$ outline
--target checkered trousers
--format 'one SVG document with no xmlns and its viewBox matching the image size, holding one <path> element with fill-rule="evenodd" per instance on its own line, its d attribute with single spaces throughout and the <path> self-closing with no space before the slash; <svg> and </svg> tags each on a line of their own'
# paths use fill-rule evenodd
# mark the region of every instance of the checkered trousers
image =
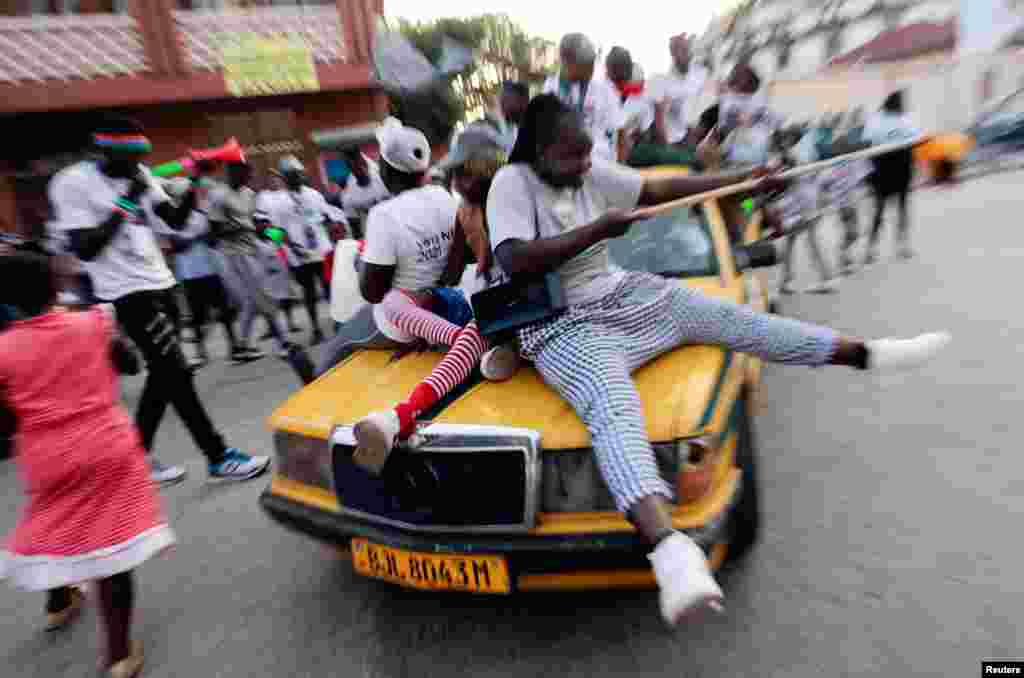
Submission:
<svg viewBox="0 0 1024 678">
<path fill-rule="evenodd" d="M 769 314 L 758 313 L 747 307 L 710 298 L 672 281 L 646 274 L 626 273 L 615 293 L 592 303 L 573 307 L 557 318 L 519 331 L 522 356 L 533 362 L 545 380 L 569 402 L 589 429 L 598 465 L 620 511 L 625 513 L 642 498 L 658 494 L 671 500 L 673 491 L 660 475 L 646 431 L 640 399 L 630 373 L 660 355 L 683 344 L 711 344 L 754 355 L 771 362 L 812 366 L 827 364 L 835 349 L 839 335 L 833 330 Z"/>
</svg>

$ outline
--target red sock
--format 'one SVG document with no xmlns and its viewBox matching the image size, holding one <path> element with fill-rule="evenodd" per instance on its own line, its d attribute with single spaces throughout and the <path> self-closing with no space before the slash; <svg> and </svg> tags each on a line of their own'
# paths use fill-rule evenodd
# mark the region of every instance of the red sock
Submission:
<svg viewBox="0 0 1024 678">
<path fill-rule="evenodd" d="M 407 400 L 396 406 L 395 410 L 399 417 L 400 427 L 399 437 L 403 439 L 408 438 L 413 432 L 416 418 L 419 414 L 433 405 L 440 397 L 429 383 L 420 383 L 412 392 Z"/>
<path fill-rule="evenodd" d="M 442 397 L 450 392 L 460 383 L 466 379 L 486 349 L 486 342 L 479 334 L 476 323 L 472 322 L 460 331 L 452 347 L 431 374 L 413 390 L 408 399 L 394 408 L 400 420 L 400 438 L 404 439 L 413 433 L 416 417 L 422 412 L 432 406 Z"/>
</svg>

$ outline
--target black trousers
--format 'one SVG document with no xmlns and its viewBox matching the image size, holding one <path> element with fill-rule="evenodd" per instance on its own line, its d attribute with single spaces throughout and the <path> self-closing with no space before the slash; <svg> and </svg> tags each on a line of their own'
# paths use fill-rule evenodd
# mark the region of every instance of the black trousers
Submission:
<svg viewBox="0 0 1024 678">
<path fill-rule="evenodd" d="M 224 440 L 216 430 L 197 394 L 191 372 L 188 368 L 179 343 L 176 321 L 175 301 L 170 290 L 133 293 L 114 301 L 119 321 L 126 335 L 134 342 L 147 363 L 148 373 L 136 415 L 136 421 L 146 450 L 151 451 L 156 432 L 169 404 L 177 411 L 196 444 L 212 464 L 222 460 L 226 447 Z"/>
<path fill-rule="evenodd" d="M 218 319 L 224 327 L 231 346 L 235 347 L 237 343 L 232 324 L 238 314 L 230 304 L 224 287 L 219 277 L 215 275 L 198 278 L 190 279 L 183 282 L 184 289 L 191 314 L 191 325 L 196 338 L 201 346 L 205 337 L 205 326 L 211 320 L 213 310 L 218 313 Z"/>
<path fill-rule="evenodd" d="M 327 296 L 330 288 L 326 280 L 324 263 L 320 261 L 307 263 L 291 268 L 293 277 L 303 290 L 303 300 L 310 318 L 313 329 L 317 330 L 319 326 L 317 307 L 318 298 L 317 291 L 317 280 Z"/>
</svg>

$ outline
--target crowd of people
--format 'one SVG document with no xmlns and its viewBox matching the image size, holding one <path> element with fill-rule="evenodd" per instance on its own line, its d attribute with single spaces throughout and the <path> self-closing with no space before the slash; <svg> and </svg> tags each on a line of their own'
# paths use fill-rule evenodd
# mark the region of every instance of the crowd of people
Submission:
<svg viewBox="0 0 1024 678">
<path fill-rule="evenodd" d="M 73 314 L 58 309 L 59 270 L 50 256 L 17 249 L 4 253 L 0 303 L 7 324 L 0 333 L 0 388 L 17 428 L 18 461 L 25 476 L 29 504 L 0 564 L 16 585 L 47 592 L 48 627 L 63 627 L 82 603 L 78 583 L 96 580 L 106 641 L 101 666 L 118 678 L 134 677 L 142 666 L 142 649 L 131 641 L 132 570 L 175 542 L 153 484 L 182 481 L 185 469 L 163 466 L 150 455 L 167 405 L 173 405 L 207 462 L 211 479 L 243 481 L 263 474 L 271 459 L 247 454 L 227 444 L 194 388 L 195 363 L 184 356 L 176 290 L 180 280 L 189 304 L 200 365 L 208 359 L 204 329 L 214 316 L 224 328 L 233 362 L 245 363 L 264 357 L 251 343 L 256 316 L 264 318 L 277 350 L 304 384 L 325 373 L 358 348 L 442 347 L 446 352 L 431 374 L 394 407 L 355 421 L 355 464 L 379 474 L 394 447 L 416 434 L 417 419 L 479 367 L 484 378 L 502 382 L 528 361 L 587 424 L 599 467 L 618 507 L 649 543 L 664 619 L 672 625 L 707 608 L 720 609 L 724 598 L 698 545 L 671 524 L 673 492 L 658 472 L 631 372 L 684 343 L 719 345 L 776 363 L 878 370 L 914 367 L 932 358 L 950 339 L 945 333 L 865 341 L 822 327 L 717 300 L 657 276 L 620 270 L 611 263 L 608 241 L 626 233 L 639 219 L 636 208 L 756 180 L 747 196 L 783 194 L 782 202 L 765 208 L 778 227 L 800 224 L 810 240 L 822 201 L 840 203 L 847 251 L 858 235 L 849 197 L 865 178 L 875 187 L 880 213 L 891 196 L 900 200 L 902 248 L 909 251 L 905 173 L 888 165 L 843 167 L 823 178 L 784 182 L 772 166 L 779 123 L 748 63 L 737 66 L 715 106 L 694 116 L 690 110 L 707 77 L 691 62 L 687 36 L 671 39 L 672 72 L 646 82 L 622 47 L 608 53 L 606 78 L 595 77 L 597 50 L 585 36 L 571 33 L 561 43 L 561 70 L 532 101 L 523 84 L 506 83 L 494 108 L 459 134 L 448 156 L 434 166 L 424 133 L 390 118 L 378 129 L 379 164 L 353 151 L 346 185 L 330 200 L 308 185 L 301 162 L 286 157 L 277 169 L 282 186 L 262 193 L 251 189 L 252 169 L 244 162 L 200 166 L 192 177 L 162 183 L 142 163 L 151 146 L 137 122 L 114 117 L 92 135 L 96 157 L 64 170 L 51 181 L 52 229 L 61 253 L 80 262 L 91 284 L 92 310 Z M 516 288 L 544 276 L 563 288 L 568 308 L 518 326 L 506 340 L 485 339 L 464 292 L 468 269 L 471 289 Z M 358 237 L 353 264 L 364 305 L 328 339 L 320 326 L 318 285 L 327 295 L 336 242 Z M 121 406 L 116 375 L 133 370 L 125 337 L 141 355 L 149 372 L 133 422 Z M 282 302 L 292 298 L 291 284 L 300 286 L 320 361 L 290 337 Z M 889 101 L 863 135 L 874 144 L 911 135 L 899 101 Z M 684 163 L 700 170 L 688 175 L 644 176 L 635 167 Z M 820 159 L 824 146 L 808 136 L 791 149 L 796 163 Z M 163 237 L 173 253 L 173 272 L 159 244 Z M 433 170 L 444 172 L 444 186 L 431 183 Z M 875 256 L 877 221 L 867 258 Z"/>
</svg>

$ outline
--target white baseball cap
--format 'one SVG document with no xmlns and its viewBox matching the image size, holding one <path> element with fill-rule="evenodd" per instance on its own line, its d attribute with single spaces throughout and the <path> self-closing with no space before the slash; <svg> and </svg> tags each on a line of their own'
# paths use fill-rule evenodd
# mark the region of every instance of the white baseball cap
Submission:
<svg viewBox="0 0 1024 678">
<path fill-rule="evenodd" d="M 376 131 L 376 138 L 379 144 L 380 156 L 388 165 L 399 171 L 411 174 L 419 174 L 425 172 L 430 165 L 431 153 L 429 142 L 422 132 L 414 128 L 404 126 L 396 118 L 388 117 Z"/>
</svg>

